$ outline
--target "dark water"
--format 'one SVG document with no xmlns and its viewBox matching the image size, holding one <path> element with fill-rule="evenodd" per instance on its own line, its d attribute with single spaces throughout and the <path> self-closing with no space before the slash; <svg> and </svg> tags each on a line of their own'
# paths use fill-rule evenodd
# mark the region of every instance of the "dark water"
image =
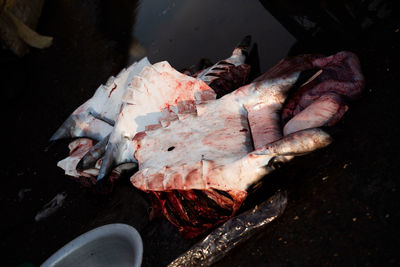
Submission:
<svg viewBox="0 0 400 267">
<path fill-rule="evenodd" d="M 400 69 L 397 54 L 400 48 L 400 17 L 391 0 L 311 1 L 274 0 L 266 1 L 197 1 L 60 0 L 46 2 L 37 31 L 55 37 L 53 46 L 45 50 L 34 50 L 22 59 L 5 50 L 0 51 L 3 127 L 3 152 L 6 156 L 1 166 L 0 207 L 1 214 L 0 237 L 1 265 L 14 267 L 26 261 L 38 265 L 58 249 L 74 238 L 95 227 L 109 223 L 120 222 L 132 225 L 140 231 L 144 242 L 143 266 L 164 266 L 190 247 L 194 240 L 184 240 L 172 225 L 162 219 L 149 222 L 147 209 L 149 205 L 143 195 L 132 187 L 127 179 L 119 181 L 110 195 L 98 195 L 65 176 L 55 164 L 67 155 L 67 141 L 56 143 L 47 152 L 48 139 L 71 112 L 93 94 L 97 87 L 134 59 L 146 55 L 154 62 L 167 60 L 178 69 L 196 64 L 202 57 L 214 61 L 229 56 L 234 46 L 246 35 L 251 34 L 258 47 L 260 65 L 262 72 L 288 54 L 311 52 L 333 53 L 346 48 L 358 54 L 367 82 L 363 96 L 351 105 L 349 111 L 338 126 L 334 143 L 326 149 L 297 159 L 265 179 L 265 186 L 245 204 L 246 209 L 269 196 L 277 189 L 287 190 L 289 199 L 288 207 L 283 216 L 264 231 L 230 253 L 216 266 L 379 266 L 398 265 L 399 225 L 399 137 L 398 80 Z M 65 205 L 54 215 L 37 224 L 33 219 L 37 211 L 58 193 L 64 191 L 68 194 Z M 17 194 L 27 188 L 22 200 Z"/>
<path fill-rule="evenodd" d="M 159 0 L 155 1 L 141 1 L 137 11 L 137 17 L 133 32 L 135 39 L 144 47 L 151 62 L 166 60 L 173 66 L 179 69 L 195 64 L 201 58 L 207 58 L 214 62 L 230 55 L 234 47 L 245 35 L 250 35 L 259 47 L 261 70 L 265 71 L 281 59 L 286 56 L 295 39 L 262 5 L 259 1 L 232 0 L 214 1 L 210 0 L 202 1 L 168 1 Z"/>
</svg>

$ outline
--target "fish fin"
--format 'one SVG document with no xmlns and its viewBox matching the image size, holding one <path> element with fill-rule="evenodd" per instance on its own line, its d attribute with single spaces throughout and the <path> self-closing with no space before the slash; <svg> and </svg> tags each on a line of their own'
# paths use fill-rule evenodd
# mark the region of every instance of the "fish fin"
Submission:
<svg viewBox="0 0 400 267">
<path fill-rule="evenodd" d="M 109 138 L 109 134 L 107 137 L 100 141 L 91 148 L 81 159 L 78 163 L 76 167 L 77 170 L 82 171 L 90 168 L 94 168 L 98 160 L 104 155 Z"/>
</svg>

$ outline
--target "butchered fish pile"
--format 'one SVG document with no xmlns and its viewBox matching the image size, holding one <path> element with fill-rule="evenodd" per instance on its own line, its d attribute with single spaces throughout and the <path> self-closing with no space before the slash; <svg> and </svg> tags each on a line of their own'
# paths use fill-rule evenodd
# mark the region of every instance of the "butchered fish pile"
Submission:
<svg viewBox="0 0 400 267">
<path fill-rule="evenodd" d="M 343 51 L 331 56 L 307 54 L 284 59 L 253 81 L 248 81 L 250 67 L 246 62 L 251 39 L 247 36 L 234 50 L 229 58 L 221 60 L 214 65 L 191 75 L 177 71 L 166 61 L 152 64 L 145 58 L 131 65 L 97 89 L 93 97 L 76 109 L 52 137 L 52 141 L 64 138 L 75 138 L 69 145 L 70 155 L 57 164 L 68 174 L 89 187 L 104 179 L 112 183 L 126 170 L 138 169 L 130 179 L 135 187 L 148 193 L 152 201 L 155 211 L 159 211 L 187 237 L 193 237 L 231 218 L 240 207 L 247 196 L 247 189 L 276 168 L 276 163 L 286 162 L 298 155 L 302 155 L 324 147 L 332 142 L 332 138 L 318 127 L 332 126 L 338 122 L 348 109 L 349 102 L 357 98 L 362 92 L 364 81 L 357 56 L 351 52 Z"/>
</svg>

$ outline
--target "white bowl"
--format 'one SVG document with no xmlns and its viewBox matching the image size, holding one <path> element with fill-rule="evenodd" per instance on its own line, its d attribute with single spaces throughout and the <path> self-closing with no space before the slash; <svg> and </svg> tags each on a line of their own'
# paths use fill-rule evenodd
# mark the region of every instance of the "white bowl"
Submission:
<svg viewBox="0 0 400 267">
<path fill-rule="evenodd" d="M 45 267 L 68 267 L 72 266 L 76 267 L 83 266 L 87 267 L 114 266 L 140 266 L 142 261 L 143 247 L 142 240 L 135 228 L 125 224 L 108 224 L 110 225 L 101 226 L 83 234 L 70 242 L 55 253 L 40 266 Z"/>
</svg>

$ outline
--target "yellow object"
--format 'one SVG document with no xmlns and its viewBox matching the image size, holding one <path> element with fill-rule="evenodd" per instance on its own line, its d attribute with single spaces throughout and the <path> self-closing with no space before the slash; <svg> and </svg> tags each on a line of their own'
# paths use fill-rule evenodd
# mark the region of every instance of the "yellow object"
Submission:
<svg viewBox="0 0 400 267">
<path fill-rule="evenodd" d="M 11 20 L 19 37 L 27 44 L 32 47 L 41 49 L 49 47 L 52 43 L 53 37 L 39 35 L 39 34 L 30 28 L 18 18 L 8 10 L 15 4 L 15 0 L 0 0 L 0 16 L 8 16 Z"/>
</svg>

